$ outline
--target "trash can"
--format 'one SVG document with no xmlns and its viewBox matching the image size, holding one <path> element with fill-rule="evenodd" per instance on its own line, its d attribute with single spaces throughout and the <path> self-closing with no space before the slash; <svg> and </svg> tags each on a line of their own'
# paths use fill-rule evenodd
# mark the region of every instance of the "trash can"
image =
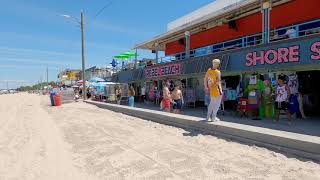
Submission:
<svg viewBox="0 0 320 180">
<path fill-rule="evenodd" d="M 54 97 L 54 102 L 55 106 L 61 106 L 62 102 L 61 101 L 61 97 L 60 93 L 56 93 Z"/>
<path fill-rule="evenodd" d="M 52 106 L 56 105 L 54 103 L 54 97 L 56 93 L 54 92 L 50 92 L 50 96 L 51 106 Z"/>
</svg>

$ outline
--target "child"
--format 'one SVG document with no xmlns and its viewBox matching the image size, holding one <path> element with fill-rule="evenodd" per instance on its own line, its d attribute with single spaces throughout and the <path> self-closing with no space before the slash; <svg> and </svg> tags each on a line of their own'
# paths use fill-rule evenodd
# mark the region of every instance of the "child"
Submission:
<svg viewBox="0 0 320 180">
<path fill-rule="evenodd" d="M 279 122 L 280 111 L 282 110 L 286 111 L 286 114 L 288 119 L 288 123 L 290 126 L 291 122 L 291 115 L 289 109 L 289 104 L 290 90 L 287 84 L 284 84 L 284 79 L 286 79 L 282 76 L 279 76 L 278 79 L 278 85 L 276 88 L 276 98 L 275 102 L 276 114 L 276 122 Z"/>
</svg>

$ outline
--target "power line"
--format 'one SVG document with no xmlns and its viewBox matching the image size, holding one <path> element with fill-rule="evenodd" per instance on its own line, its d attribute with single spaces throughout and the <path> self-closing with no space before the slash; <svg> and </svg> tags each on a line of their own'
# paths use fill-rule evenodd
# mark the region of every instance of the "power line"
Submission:
<svg viewBox="0 0 320 180">
<path fill-rule="evenodd" d="M 108 1 L 96 14 L 92 19 L 87 20 L 86 26 L 87 25 L 92 24 L 92 22 L 94 22 L 97 17 L 108 7 L 112 5 L 113 1 Z"/>
<path fill-rule="evenodd" d="M 96 17 L 97 19 L 97 15 L 98 17 L 107 7 L 111 6 L 112 2 L 113 1 L 109 1 L 104 7 L 103 5 L 103 8 L 99 10 L 97 14 L 93 17 L 93 21 Z"/>
</svg>

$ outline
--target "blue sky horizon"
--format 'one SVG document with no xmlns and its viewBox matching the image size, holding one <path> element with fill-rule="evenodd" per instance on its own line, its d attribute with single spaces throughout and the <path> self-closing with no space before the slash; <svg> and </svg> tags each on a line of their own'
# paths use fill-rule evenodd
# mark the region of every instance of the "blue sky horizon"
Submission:
<svg viewBox="0 0 320 180">
<path fill-rule="evenodd" d="M 0 8 L 0 20 L 1 24 L 0 35 L 0 89 L 6 88 L 6 80 L 10 80 L 9 84 L 9 88 L 15 88 L 23 83 L 23 85 L 30 85 L 46 78 L 46 68 L 48 65 L 49 73 L 49 81 L 55 81 L 60 70 L 67 68 L 81 69 L 81 38 L 80 29 L 77 24 L 60 16 L 62 14 L 67 14 L 75 17 L 80 18 L 80 11 L 84 10 L 86 23 L 85 32 L 86 60 L 86 67 L 97 66 L 107 66 L 112 60 L 112 56 L 131 49 L 138 43 L 142 42 L 162 33 L 166 31 L 167 23 L 180 17 L 213 1 L 211 0 L 194 0 L 187 3 L 181 0 L 168 0 L 156 1 L 142 0 L 138 1 L 110 0 L 98 0 L 94 1 L 80 0 L 76 1 L 50 0 L 29 0 L 28 2 L 21 0 L 2 0 L 2 5 Z M 139 51 L 140 58 L 147 57 L 153 57 L 154 55 L 147 51 Z M 110 4 L 96 19 L 95 16 L 105 4 Z"/>
</svg>

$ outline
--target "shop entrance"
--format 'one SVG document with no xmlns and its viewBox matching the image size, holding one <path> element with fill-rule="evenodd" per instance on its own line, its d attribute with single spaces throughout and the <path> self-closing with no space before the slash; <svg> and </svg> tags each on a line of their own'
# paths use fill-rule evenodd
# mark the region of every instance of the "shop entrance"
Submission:
<svg viewBox="0 0 320 180">
<path fill-rule="evenodd" d="M 222 77 L 222 88 L 224 92 L 223 104 L 223 108 L 229 110 L 236 110 L 237 104 L 238 104 L 237 97 L 239 89 L 238 89 L 240 85 L 240 76 L 225 76 L 227 77 Z"/>
<path fill-rule="evenodd" d="M 299 83 L 299 91 L 302 95 L 303 96 L 303 100 L 304 110 L 307 117 L 314 116 L 320 116 L 320 92 L 319 94 L 320 86 L 320 72 L 319 70 L 317 71 L 307 71 L 297 72 Z"/>
</svg>

